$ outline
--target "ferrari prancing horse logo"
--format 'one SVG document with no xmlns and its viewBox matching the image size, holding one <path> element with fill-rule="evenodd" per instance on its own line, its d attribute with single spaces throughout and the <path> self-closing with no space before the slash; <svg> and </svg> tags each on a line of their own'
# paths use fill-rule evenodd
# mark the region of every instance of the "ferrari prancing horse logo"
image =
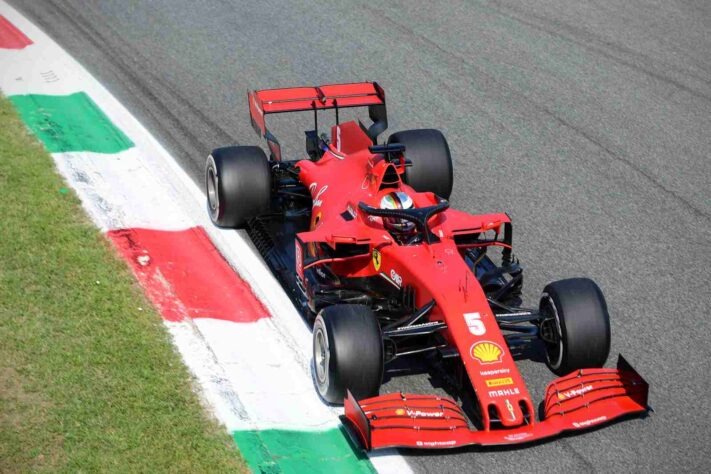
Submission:
<svg viewBox="0 0 711 474">
<path fill-rule="evenodd" d="M 381 264 L 382 257 L 378 249 L 373 249 L 372 255 L 372 259 L 373 265 L 376 271 L 379 271 Z"/>
</svg>

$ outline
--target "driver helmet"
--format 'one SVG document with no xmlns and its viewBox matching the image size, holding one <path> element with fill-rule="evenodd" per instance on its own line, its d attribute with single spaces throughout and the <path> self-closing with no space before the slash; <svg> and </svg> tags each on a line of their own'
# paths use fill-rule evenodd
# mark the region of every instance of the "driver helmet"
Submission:
<svg viewBox="0 0 711 474">
<path fill-rule="evenodd" d="M 414 207 L 413 199 L 405 192 L 399 191 L 387 193 L 381 200 L 380 207 L 382 209 L 410 209 Z M 383 221 L 384 227 L 388 230 L 403 233 L 410 233 L 416 225 L 412 222 L 404 219 L 383 217 Z"/>
</svg>

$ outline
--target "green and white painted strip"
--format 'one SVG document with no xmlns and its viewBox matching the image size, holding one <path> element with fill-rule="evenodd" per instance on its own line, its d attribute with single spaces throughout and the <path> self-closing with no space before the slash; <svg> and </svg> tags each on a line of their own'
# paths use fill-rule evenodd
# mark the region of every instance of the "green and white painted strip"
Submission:
<svg viewBox="0 0 711 474">
<path fill-rule="evenodd" d="M 371 468 L 364 453 L 359 453 L 353 446 L 343 443 L 342 439 L 348 439 L 342 427 L 324 431 L 297 431 L 272 429 L 248 431 L 234 431 L 234 438 L 244 454 L 249 465 L 260 472 L 273 472 L 277 471 L 310 473 L 315 472 L 347 473 L 368 472 Z M 355 454 L 357 461 L 352 461 Z"/>
<path fill-rule="evenodd" d="M 112 154 L 126 150 L 135 146 L 122 131 L 114 126 L 84 91 L 68 95 L 12 95 L 10 99 L 19 112 L 23 120 L 32 131 L 45 145 L 48 150 L 53 153 L 80 151 Z"/>
<path fill-rule="evenodd" d="M 351 443 L 337 417 L 343 410 L 325 405 L 316 394 L 312 381 L 310 332 L 244 233 L 217 229 L 211 225 L 204 209 L 204 196 L 166 150 L 152 136 L 96 79 L 39 29 L 1 0 L 0 14 L 32 42 L 16 49 L 0 49 L 0 88 L 12 100 L 29 128 L 46 144 L 62 174 L 79 195 L 86 210 L 99 227 L 109 234 L 118 229 L 146 228 L 172 232 L 200 227 L 233 270 L 249 285 L 271 316 L 244 324 L 211 317 L 189 318 L 166 324 L 183 359 L 196 378 L 207 405 L 231 433 L 251 468 L 257 472 L 410 472 L 409 466 L 395 451 L 381 452 L 368 457 Z M 178 311 L 191 302 L 177 300 Z"/>
</svg>

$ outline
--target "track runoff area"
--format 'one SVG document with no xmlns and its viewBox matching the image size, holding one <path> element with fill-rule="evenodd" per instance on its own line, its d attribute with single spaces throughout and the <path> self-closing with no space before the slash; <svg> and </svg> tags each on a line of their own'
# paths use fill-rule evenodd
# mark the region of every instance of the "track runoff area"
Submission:
<svg viewBox="0 0 711 474">
<path fill-rule="evenodd" d="M 253 472 L 412 472 L 406 461 L 393 450 L 367 455 L 359 450 L 345 433 L 338 418 L 343 409 L 326 406 L 315 393 L 311 372 L 311 336 L 308 328 L 243 233 L 214 228 L 207 217 L 204 195 L 160 144 L 98 81 L 51 39 L 6 3 L 0 1 L 0 89 L 14 104 L 29 129 L 46 145 L 62 175 L 78 194 L 87 213 L 127 262 L 147 295 L 158 308 L 180 354 L 197 381 L 202 397 L 231 434 Z"/>
</svg>

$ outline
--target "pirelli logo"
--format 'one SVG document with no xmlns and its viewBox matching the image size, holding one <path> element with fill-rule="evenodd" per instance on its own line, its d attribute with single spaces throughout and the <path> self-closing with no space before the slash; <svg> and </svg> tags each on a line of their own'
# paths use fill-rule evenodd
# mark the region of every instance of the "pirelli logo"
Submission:
<svg viewBox="0 0 711 474">
<path fill-rule="evenodd" d="M 504 377 L 506 378 L 502 378 L 492 379 L 486 380 L 486 383 L 487 387 L 496 387 L 508 385 L 512 385 L 513 381 L 511 377 Z"/>
</svg>

